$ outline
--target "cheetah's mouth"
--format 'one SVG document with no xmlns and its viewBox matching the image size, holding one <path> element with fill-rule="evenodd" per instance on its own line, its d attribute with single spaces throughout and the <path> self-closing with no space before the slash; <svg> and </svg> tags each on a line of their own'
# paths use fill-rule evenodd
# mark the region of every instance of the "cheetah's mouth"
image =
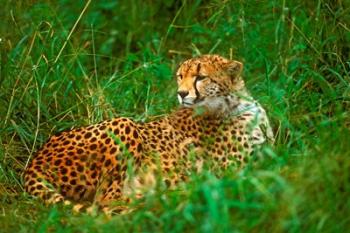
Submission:
<svg viewBox="0 0 350 233">
<path fill-rule="evenodd" d="M 206 98 L 198 94 L 194 97 L 190 96 L 182 97 L 179 95 L 177 96 L 180 104 L 181 105 L 185 107 L 193 107 L 205 101 Z"/>
<path fill-rule="evenodd" d="M 193 103 L 183 102 L 182 101 L 182 105 L 185 107 L 192 107 L 194 104 Z"/>
<path fill-rule="evenodd" d="M 197 98 L 192 101 L 187 101 L 183 100 L 181 101 L 181 105 L 183 105 L 185 107 L 192 107 L 197 105 L 201 103 L 206 99 L 204 98 Z"/>
</svg>

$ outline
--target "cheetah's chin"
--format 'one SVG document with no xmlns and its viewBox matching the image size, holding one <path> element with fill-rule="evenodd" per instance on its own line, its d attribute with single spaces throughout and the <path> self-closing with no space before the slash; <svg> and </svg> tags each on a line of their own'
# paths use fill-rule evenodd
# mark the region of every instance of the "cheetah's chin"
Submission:
<svg viewBox="0 0 350 233">
<path fill-rule="evenodd" d="M 194 107 L 203 102 L 204 101 L 200 101 L 198 102 L 193 103 L 191 102 L 182 102 L 181 105 L 185 107 Z"/>
<path fill-rule="evenodd" d="M 189 103 L 182 103 L 182 105 L 183 107 L 192 108 L 194 105 L 195 104 Z"/>
</svg>

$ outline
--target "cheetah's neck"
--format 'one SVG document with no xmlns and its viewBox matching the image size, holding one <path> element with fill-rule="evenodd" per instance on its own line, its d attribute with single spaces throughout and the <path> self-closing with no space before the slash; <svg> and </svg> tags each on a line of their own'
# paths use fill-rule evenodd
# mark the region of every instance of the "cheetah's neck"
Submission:
<svg viewBox="0 0 350 233">
<path fill-rule="evenodd" d="M 255 100 L 251 96 L 247 91 L 244 90 L 240 92 L 231 93 L 227 95 L 211 97 L 208 97 L 202 102 L 197 105 L 199 107 L 203 107 L 208 114 L 218 117 L 223 117 L 238 116 L 248 111 L 250 112 L 254 112 L 258 111 L 259 106 Z"/>
</svg>

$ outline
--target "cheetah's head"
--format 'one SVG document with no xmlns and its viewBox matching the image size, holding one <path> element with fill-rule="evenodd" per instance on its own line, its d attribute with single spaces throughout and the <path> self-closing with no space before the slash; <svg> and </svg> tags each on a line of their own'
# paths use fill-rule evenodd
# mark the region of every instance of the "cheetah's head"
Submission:
<svg viewBox="0 0 350 233">
<path fill-rule="evenodd" d="M 212 102 L 220 97 L 224 97 L 231 93 L 244 89 L 244 83 L 240 75 L 243 68 L 243 64 L 237 61 L 229 60 L 218 55 L 205 55 L 187 60 L 181 64 L 176 74 L 178 86 L 178 97 L 180 104 L 186 107 L 191 107 L 199 105 L 205 105 Z"/>
</svg>

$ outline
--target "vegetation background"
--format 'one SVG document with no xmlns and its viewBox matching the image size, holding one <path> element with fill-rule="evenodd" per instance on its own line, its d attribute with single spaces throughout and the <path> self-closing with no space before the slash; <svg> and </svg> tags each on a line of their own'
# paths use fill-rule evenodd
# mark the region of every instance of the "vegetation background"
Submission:
<svg viewBox="0 0 350 233">
<path fill-rule="evenodd" d="M 350 228 L 350 9 L 348 0 L 315 0 L 311 1 L 285 0 L 234 1 L 168 0 L 104 0 L 86 1 L 0 0 L 0 63 L 0 232 L 242 232 L 347 232 Z M 171 192 L 161 188 L 154 194 L 147 196 L 144 205 L 130 214 L 117 215 L 109 219 L 102 214 L 91 216 L 84 214 L 74 215 L 68 206 L 45 206 L 39 201 L 24 194 L 21 176 L 24 168 L 35 151 L 54 133 L 76 126 L 89 124 L 115 116 L 127 116 L 137 120 L 146 120 L 155 115 L 166 114 L 177 107 L 175 79 L 172 74 L 180 61 L 197 54 L 216 53 L 245 62 L 244 77 L 251 92 L 267 110 L 272 122 L 276 136 L 276 146 L 264 148 L 265 159 L 256 165 L 237 170 L 227 171 L 220 179 L 208 171 L 201 175 L 194 175 L 189 182 Z"/>
</svg>

